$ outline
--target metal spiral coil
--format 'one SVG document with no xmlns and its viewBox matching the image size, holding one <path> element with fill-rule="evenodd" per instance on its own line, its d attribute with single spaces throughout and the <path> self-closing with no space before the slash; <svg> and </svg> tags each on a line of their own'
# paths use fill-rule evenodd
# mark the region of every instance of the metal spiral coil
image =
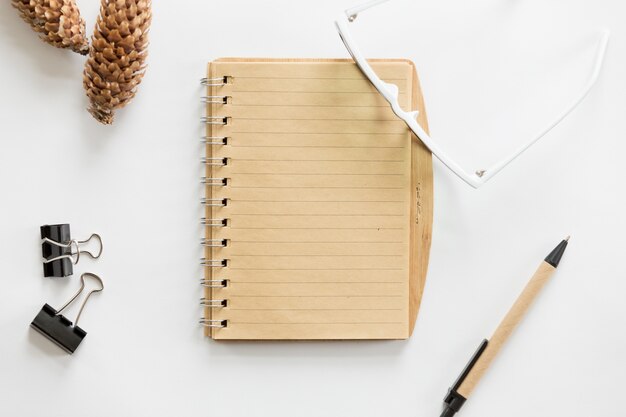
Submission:
<svg viewBox="0 0 626 417">
<path fill-rule="evenodd" d="M 209 227 L 226 227 L 228 224 L 228 219 L 224 218 L 217 219 L 211 218 L 206 218 L 204 217 L 200 219 L 200 221 L 201 225 Z"/>
<path fill-rule="evenodd" d="M 201 241 L 201 246 L 206 247 L 227 247 L 228 243 L 228 239 L 212 239 L 202 238 Z"/>
<path fill-rule="evenodd" d="M 228 137 L 212 136 L 203 136 L 200 142 L 206 145 L 228 145 Z"/>
<path fill-rule="evenodd" d="M 201 102 L 207 105 L 227 105 L 232 98 L 227 95 L 208 95 L 201 97 Z M 222 87 L 232 81 L 232 77 L 225 76 L 201 79 L 201 84 L 208 87 Z M 200 121 L 206 125 L 213 126 L 224 126 L 229 124 L 230 117 L 224 116 L 203 116 Z M 209 297 L 202 297 L 199 304 L 206 308 L 223 308 L 228 306 L 228 299 L 213 299 Z M 202 144 L 213 146 L 228 146 L 229 138 L 225 136 L 212 136 L 208 135 L 202 137 Z M 201 278 L 200 285 L 206 288 L 225 288 L 229 284 L 227 279 L 215 279 Z M 229 244 L 227 239 L 211 239 L 207 236 L 199 241 L 204 248 L 216 248 L 225 247 Z M 228 266 L 228 259 L 213 259 L 206 257 L 200 260 L 201 266 L 211 268 L 224 268 Z M 205 156 L 201 158 L 201 164 L 212 167 L 222 167 L 228 165 L 228 158 L 223 158 Z M 206 227 L 225 227 L 229 224 L 227 218 L 213 218 L 203 217 L 199 222 Z M 224 187 L 228 185 L 228 178 L 203 176 L 200 182 L 206 186 L 220 186 Z M 210 328 L 224 328 L 228 326 L 228 320 L 218 320 L 205 317 L 199 320 L 200 325 Z M 227 198 L 205 198 L 200 199 L 203 207 L 225 207 L 229 203 Z"/>
<path fill-rule="evenodd" d="M 215 280 L 211 280 L 203 278 L 201 278 L 200 281 L 200 285 L 206 288 L 226 288 L 228 285 L 228 281 L 227 279 Z"/>
<path fill-rule="evenodd" d="M 229 121 L 230 117 L 218 116 L 202 116 L 201 118 L 201 122 L 208 125 L 225 125 L 229 124 Z"/>
<path fill-rule="evenodd" d="M 222 77 L 217 77 L 211 78 L 205 77 L 200 79 L 200 81 L 201 85 L 206 86 L 220 87 L 221 86 L 227 85 L 230 77 L 228 76 L 224 76 Z"/>
<path fill-rule="evenodd" d="M 201 198 L 201 205 L 205 206 L 214 207 L 227 207 L 229 198 L 213 199 Z"/>
<path fill-rule="evenodd" d="M 200 264 L 204 267 L 215 268 L 224 268 L 228 266 L 228 259 L 217 259 L 201 258 Z"/>
<path fill-rule="evenodd" d="M 205 96 L 201 97 L 201 103 L 206 104 L 228 104 L 229 99 L 231 99 L 231 96 L 223 95 L 225 96 Z"/>
<path fill-rule="evenodd" d="M 228 305 L 228 300 L 226 299 L 209 299 L 205 297 L 200 298 L 200 304 L 202 307 L 215 308 L 220 308 L 227 307 Z"/>
<path fill-rule="evenodd" d="M 228 184 L 228 178 L 222 177 L 201 177 L 201 183 L 206 185 L 213 186 L 227 186 Z"/>
<path fill-rule="evenodd" d="M 228 321 L 226 320 L 212 320 L 204 318 L 200 318 L 199 322 L 202 326 L 210 328 L 224 328 L 228 327 Z"/>
<path fill-rule="evenodd" d="M 228 164 L 228 158 L 225 157 L 221 158 L 212 158 L 202 157 L 201 159 L 201 163 L 206 165 L 209 166 L 227 166 Z"/>
</svg>

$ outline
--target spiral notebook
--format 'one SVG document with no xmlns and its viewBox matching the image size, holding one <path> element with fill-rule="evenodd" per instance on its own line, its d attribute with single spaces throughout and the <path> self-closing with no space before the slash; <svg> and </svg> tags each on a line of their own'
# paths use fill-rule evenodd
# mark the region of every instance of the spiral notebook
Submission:
<svg viewBox="0 0 626 417">
<path fill-rule="evenodd" d="M 430 154 L 411 134 L 404 123 L 397 118 L 351 60 L 220 59 L 209 64 L 206 85 L 206 154 L 205 199 L 205 237 L 202 241 L 205 249 L 202 305 L 207 336 L 217 339 L 401 339 L 410 337 L 417 315 L 427 268 L 432 218 L 432 171 Z M 418 79 L 412 63 L 402 60 L 373 61 L 378 75 L 399 87 L 401 104 L 407 108 L 419 109 L 422 126 L 427 125 Z"/>
</svg>

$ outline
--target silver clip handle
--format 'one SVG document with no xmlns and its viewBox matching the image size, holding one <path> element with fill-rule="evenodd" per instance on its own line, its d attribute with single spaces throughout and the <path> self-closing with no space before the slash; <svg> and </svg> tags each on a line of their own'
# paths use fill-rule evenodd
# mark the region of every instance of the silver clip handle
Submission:
<svg viewBox="0 0 626 417">
<path fill-rule="evenodd" d="M 63 255 L 48 259 L 44 259 L 42 263 L 48 263 L 62 259 L 70 259 L 75 266 L 79 261 L 81 254 L 85 254 L 93 259 L 97 259 L 101 256 L 103 249 L 103 245 L 101 237 L 99 234 L 94 233 L 87 240 L 80 240 L 72 239 L 67 243 L 63 243 L 55 241 L 46 237 L 42 239 L 42 243 L 47 243 L 64 248 L 70 248 L 71 253 L 67 255 Z M 80 245 L 86 244 L 93 239 L 97 239 L 99 246 L 98 252 L 94 254 L 87 250 L 81 250 Z M 76 251 L 71 250 L 72 246 Z"/>
<path fill-rule="evenodd" d="M 82 303 L 79 310 L 74 323 L 75 327 L 78 324 L 80 317 L 85 306 L 88 300 L 93 293 L 99 292 L 104 289 L 104 285 L 102 279 L 98 276 L 92 273 L 82 273 L 81 278 L 81 285 L 78 291 L 57 311 L 57 315 L 60 315 L 62 311 L 68 307 L 71 303 L 75 301 L 77 297 L 81 294 L 85 287 L 85 278 L 88 277 L 92 278 L 99 282 L 101 288 L 94 289 L 89 292 Z"/>
</svg>

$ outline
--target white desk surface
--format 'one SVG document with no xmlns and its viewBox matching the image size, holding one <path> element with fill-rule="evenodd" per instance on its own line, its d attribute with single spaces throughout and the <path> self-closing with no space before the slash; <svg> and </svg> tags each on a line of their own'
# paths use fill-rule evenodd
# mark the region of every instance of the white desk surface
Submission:
<svg viewBox="0 0 626 417">
<path fill-rule="evenodd" d="M 395 1 L 360 16 L 354 28 L 369 57 L 409 57 L 416 62 L 424 91 L 432 133 L 469 168 L 481 168 L 534 133 L 582 88 L 591 65 L 599 27 L 612 28 L 612 38 L 599 82 L 583 104 L 549 136 L 480 190 L 472 190 L 435 162 L 435 219 L 428 281 L 415 333 L 409 341 L 374 342 L 218 343 L 205 339 L 196 323 L 199 316 L 200 199 L 200 79 L 209 60 L 225 56 L 298 57 L 348 57 L 333 27 L 333 18 L 352 1 L 155 1 L 148 72 L 133 104 L 118 113 L 114 127 L 99 126 L 84 109 L 88 105 L 81 86 L 83 57 L 44 45 L 19 18 L 7 1 L 0 4 L 0 184 L 2 196 L 0 223 L 0 414 L 19 416 L 339 416 L 438 416 L 446 392 L 482 338 L 489 336 L 543 257 L 565 235 L 573 236 L 560 268 L 459 415 L 464 417 L 565 415 L 575 417 L 623 415 L 626 338 L 626 273 L 623 237 L 626 231 L 623 167 L 626 150 L 626 61 L 625 2 L 618 0 L 497 0 Z M 89 302 L 80 324 L 90 333 L 75 355 L 69 357 L 28 327 L 44 301 L 59 306 L 76 287 L 79 279 L 42 279 L 38 234 L 40 224 L 69 221 L 75 237 L 101 232 L 106 248 L 100 261 L 81 260 L 76 272 L 92 271 L 103 276 L 107 289 Z M 98 1 L 78 1 L 91 31 L 97 14 Z"/>
</svg>

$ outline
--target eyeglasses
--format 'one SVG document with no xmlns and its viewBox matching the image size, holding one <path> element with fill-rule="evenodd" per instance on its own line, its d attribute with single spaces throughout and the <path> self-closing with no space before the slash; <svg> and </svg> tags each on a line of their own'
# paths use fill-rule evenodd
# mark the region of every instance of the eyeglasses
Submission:
<svg viewBox="0 0 626 417">
<path fill-rule="evenodd" d="M 472 187 L 478 188 L 485 183 L 555 127 L 581 103 L 596 82 L 602 66 L 609 37 L 609 30 L 603 31 L 597 50 L 594 67 L 590 77 L 583 89 L 576 99 L 552 120 L 546 127 L 511 154 L 488 168 L 479 170 L 472 174 L 467 172 L 443 149 L 426 132 L 416 120 L 417 112 L 413 111 L 408 112 L 403 110 L 398 101 L 398 86 L 382 81 L 371 67 L 360 51 L 349 29 L 349 25 L 357 18 L 358 14 L 388 0 L 373 0 L 345 11 L 335 22 L 339 34 L 348 51 L 361 71 L 389 104 L 392 110 L 414 133 L 432 153 L 436 157 L 455 174 Z"/>
</svg>

